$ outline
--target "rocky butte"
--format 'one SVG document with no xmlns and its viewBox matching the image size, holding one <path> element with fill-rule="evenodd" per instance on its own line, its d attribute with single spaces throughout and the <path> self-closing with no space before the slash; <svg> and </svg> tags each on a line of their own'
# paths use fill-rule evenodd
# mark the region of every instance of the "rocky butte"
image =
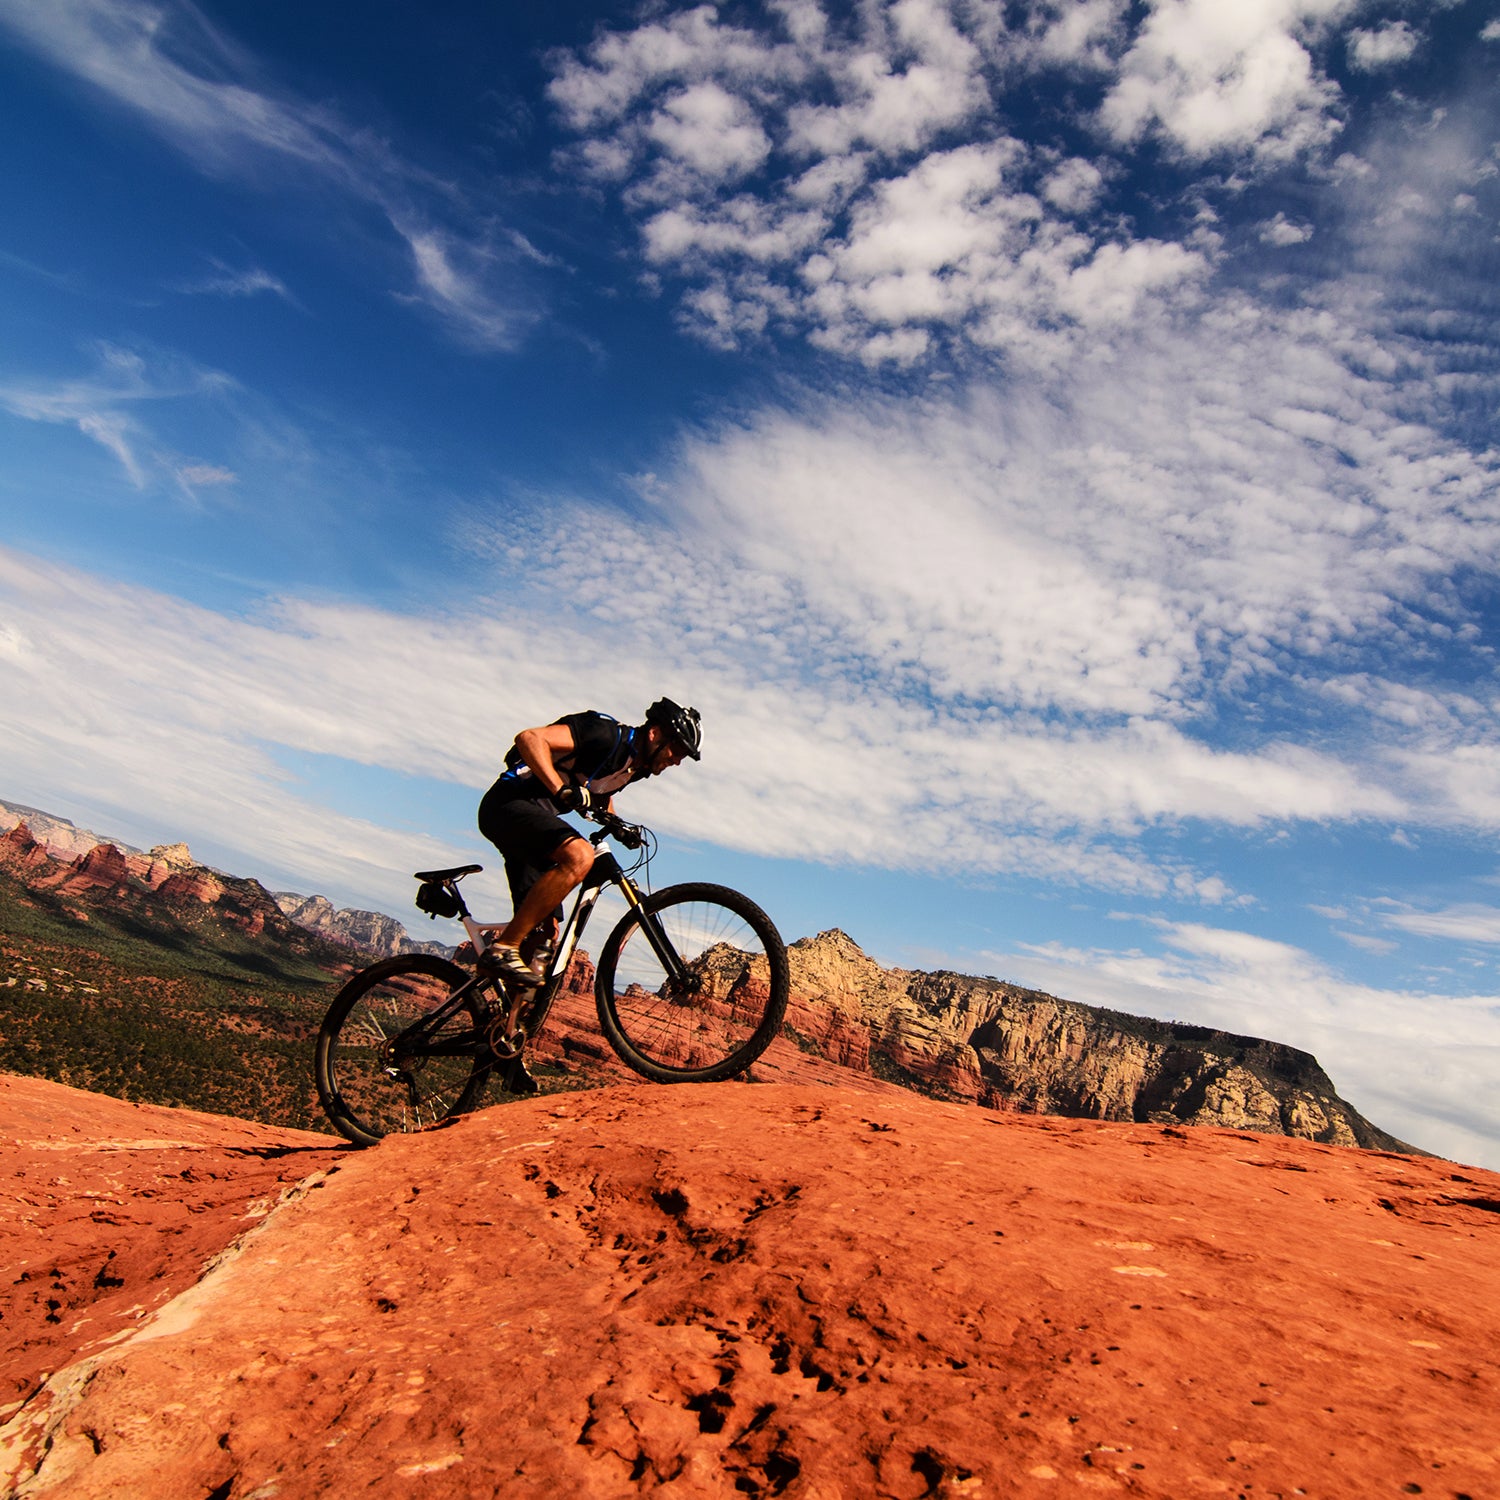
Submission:
<svg viewBox="0 0 1500 1500">
<path fill-rule="evenodd" d="M 106 1099 L 33 1079 L 0 1077 L 0 1256 L 7 1270 L 0 1334 L 0 1488 L 19 1497 L 181 1496 L 244 1500 L 364 1493 L 418 1497 L 528 1496 L 1034 1497 L 1496 1497 L 1500 1487 L 1500 1176 L 1435 1160 L 1221 1128 L 1052 1118 L 822 1085 L 621 1086 L 514 1103 L 360 1153 L 311 1135 Z"/>
<path fill-rule="evenodd" d="M 87 921 L 90 907 L 100 903 L 118 906 L 154 902 L 165 908 L 212 907 L 217 920 L 250 938 L 296 930 L 266 890 L 256 881 L 230 876 L 195 863 L 185 844 L 158 846 L 148 852 L 128 851 L 112 843 L 97 843 L 73 858 L 57 858 L 47 845 L 33 837 L 26 821 L 17 821 L 0 839 L 0 867 L 31 888 L 56 895 L 75 918 Z"/>
<path fill-rule="evenodd" d="M 835 929 L 790 945 L 793 1002 L 788 1015 L 792 1038 L 805 1049 L 948 1098 L 1004 1109 L 1142 1122 L 1211 1124 L 1283 1134 L 1330 1143 L 1409 1151 L 1410 1147 L 1369 1123 L 1340 1097 L 1313 1055 L 1282 1044 L 1184 1023 L 1158 1021 L 1067 1001 L 990 978 L 881 968 L 845 934 Z"/>
</svg>

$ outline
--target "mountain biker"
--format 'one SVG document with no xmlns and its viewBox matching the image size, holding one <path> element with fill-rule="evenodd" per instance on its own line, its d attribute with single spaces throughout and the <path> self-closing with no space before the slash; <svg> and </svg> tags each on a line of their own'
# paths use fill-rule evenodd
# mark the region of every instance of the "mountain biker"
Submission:
<svg viewBox="0 0 1500 1500">
<path fill-rule="evenodd" d="M 701 723 L 697 711 L 661 697 L 650 705 L 641 726 L 628 726 L 594 710 L 564 716 L 550 724 L 520 731 L 505 759 L 507 768 L 484 795 L 478 813 L 478 829 L 502 852 L 515 912 L 485 953 L 485 969 L 521 985 L 536 986 L 539 977 L 528 962 L 555 942 L 562 901 L 586 877 L 595 856 L 594 847 L 558 814 L 613 810 L 613 794 L 629 784 L 661 773 L 688 758 L 701 759 Z"/>
</svg>

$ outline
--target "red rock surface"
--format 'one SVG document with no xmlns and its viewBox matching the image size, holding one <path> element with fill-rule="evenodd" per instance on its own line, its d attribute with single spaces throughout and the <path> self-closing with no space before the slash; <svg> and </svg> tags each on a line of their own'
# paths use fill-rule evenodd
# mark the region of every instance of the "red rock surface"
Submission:
<svg viewBox="0 0 1500 1500">
<path fill-rule="evenodd" d="M 532 1495 L 1051 1496 L 1500 1495 L 1500 1176 L 1446 1163 L 1237 1132 L 990 1114 L 962 1106 L 821 1087 L 728 1084 L 688 1089 L 628 1086 L 519 1102 L 365 1152 L 277 1159 L 322 1169 L 182 1292 L 104 1348 L 85 1325 L 66 1365 L 5 1429 L 0 1472 L 25 1496 Z M 21 1151 L 72 1162 L 75 1192 L 55 1210 L 76 1223 L 86 1175 L 57 1146 L 79 1138 L 16 1112 L 7 1088 L 3 1132 Z M 84 1140 L 135 1140 L 143 1113 L 103 1098 L 80 1123 Z M 224 1154 L 281 1134 L 220 1121 Z M 199 1270 L 209 1235 L 168 1255 L 174 1273 Z M 53 1231 L 33 1219 L 28 1255 L 45 1260 Z M 142 1150 L 142 1183 L 166 1186 Z"/>
<path fill-rule="evenodd" d="M 34 1078 L 0 1074 L 0 1314 L 0 1420 L 10 1417 L 49 1373 L 139 1327 L 166 1303 L 195 1284 L 207 1263 L 241 1233 L 265 1217 L 284 1191 L 341 1154 L 327 1136 L 274 1128 L 200 1112 L 137 1105 Z"/>
</svg>

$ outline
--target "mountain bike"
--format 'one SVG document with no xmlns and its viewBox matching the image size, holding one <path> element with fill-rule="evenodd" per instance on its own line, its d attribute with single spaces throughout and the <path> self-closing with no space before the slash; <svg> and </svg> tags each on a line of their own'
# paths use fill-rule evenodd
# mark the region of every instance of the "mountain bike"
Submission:
<svg viewBox="0 0 1500 1500">
<path fill-rule="evenodd" d="M 542 1029 L 600 895 L 612 887 L 627 907 L 603 945 L 596 969 L 595 997 L 600 1028 L 621 1061 L 650 1080 L 666 1083 L 719 1081 L 745 1072 L 778 1034 L 787 1006 L 789 983 L 786 949 L 771 919 L 752 900 L 724 886 L 693 882 L 645 892 L 631 876 L 648 866 L 657 846 L 650 830 L 595 811 L 594 864 L 576 893 L 554 948 L 542 957 L 536 986 L 515 985 L 485 970 L 484 955 L 494 935 L 469 912 L 458 883 L 484 867 L 472 864 L 418 873 L 417 905 L 430 914 L 459 918 L 475 954 L 473 968 L 433 954 L 410 953 L 378 961 L 351 977 L 335 997 L 318 1035 L 314 1073 L 321 1104 L 335 1128 L 355 1145 L 372 1145 L 390 1133 L 421 1130 L 476 1108 L 501 1064 L 520 1070 L 525 1047 Z M 601 844 L 611 836 L 639 856 L 628 870 Z"/>
</svg>

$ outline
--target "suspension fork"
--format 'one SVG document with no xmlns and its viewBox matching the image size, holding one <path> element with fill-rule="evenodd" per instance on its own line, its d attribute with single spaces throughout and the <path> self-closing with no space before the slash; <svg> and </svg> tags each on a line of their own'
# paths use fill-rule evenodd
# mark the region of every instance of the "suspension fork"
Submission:
<svg viewBox="0 0 1500 1500">
<path fill-rule="evenodd" d="M 634 912 L 641 930 L 674 986 L 687 988 L 690 978 L 688 971 L 672 944 L 655 913 L 647 909 L 645 900 L 638 888 L 628 875 L 621 871 L 615 883 Z"/>
<path fill-rule="evenodd" d="M 578 899 L 558 949 L 553 972 L 563 972 L 604 885 L 613 884 L 634 913 L 649 944 L 674 984 L 681 986 L 686 985 L 690 976 L 656 917 L 646 906 L 646 897 L 609 850 L 601 850 L 580 888 Z"/>
</svg>

